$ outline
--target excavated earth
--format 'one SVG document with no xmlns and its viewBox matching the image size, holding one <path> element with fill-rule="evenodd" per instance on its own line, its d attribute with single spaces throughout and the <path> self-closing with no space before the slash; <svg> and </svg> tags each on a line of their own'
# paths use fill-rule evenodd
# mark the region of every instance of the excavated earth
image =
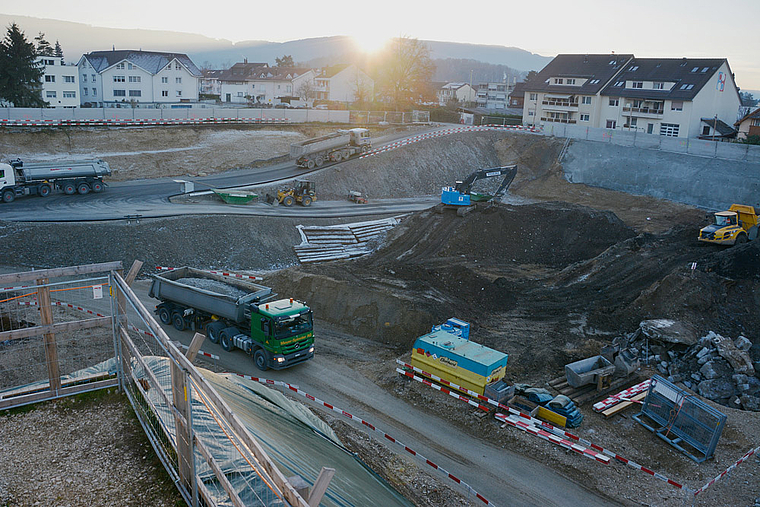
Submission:
<svg viewBox="0 0 760 507">
<path fill-rule="evenodd" d="M 733 339 L 744 335 L 753 345 L 748 354 L 760 362 L 760 241 L 728 249 L 697 242 L 697 230 L 708 222 L 704 211 L 670 202 L 567 183 L 557 162 L 564 140 L 527 135 L 492 132 L 451 136 L 422 142 L 362 160 L 355 160 L 309 175 L 318 185 L 320 199 L 343 199 L 349 190 L 362 191 L 372 198 L 435 195 L 441 188 L 479 168 L 519 163 L 518 174 L 505 201 L 495 205 L 481 205 L 465 217 L 428 210 L 409 215 L 383 239 L 374 253 L 358 259 L 299 266 L 291 246 L 301 242 L 294 225 L 332 224 L 351 220 L 302 220 L 225 216 L 144 220 L 139 224 L 38 224 L 0 223 L 0 254 L 15 266 L 44 267 L 113 260 L 145 260 L 146 266 L 167 265 L 267 271 L 266 284 L 309 302 L 320 320 L 344 332 L 393 345 L 404 359 L 416 337 L 453 315 L 471 323 L 473 340 L 509 354 L 507 379 L 541 386 L 564 373 L 564 364 L 598 354 L 601 346 L 635 330 L 644 319 L 675 319 L 702 337 L 711 331 Z M 529 435 L 513 433 L 475 422 L 469 409 L 438 393 L 430 394 L 396 376 L 392 364 L 363 365 L 362 372 L 393 393 L 420 404 L 495 443 L 523 452 L 628 505 L 682 505 L 682 493 L 622 464 L 600 470 L 592 461 L 553 448 Z M 628 457 L 697 487 L 723 470 L 746 451 L 759 444 L 760 414 L 714 405 L 730 416 L 715 459 L 697 466 L 624 416 L 606 422 L 583 406 L 586 418 L 578 433 L 592 440 L 599 439 Z M 759 462 L 753 458 L 713 487 L 707 504 L 750 505 L 760 496 Z M 236 159 L 228 151 L 229 168 L 250 166 L 250 153 Z M 475 189 L 488 190 L 495 184 L 491 181 Z M 658 372 L 644 369 L 642 377 Z"/>
</svg>

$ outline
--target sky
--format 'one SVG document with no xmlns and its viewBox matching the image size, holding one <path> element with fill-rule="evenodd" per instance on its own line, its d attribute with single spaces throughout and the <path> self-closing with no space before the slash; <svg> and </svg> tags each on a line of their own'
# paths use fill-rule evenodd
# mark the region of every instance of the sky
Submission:
<svg viewBox="0 0 760 507">
<path fill-rule="evenodd" d="M 79 22 L 103 27 L 155 29 L 195 33 L 236 42 L 247 40 L 284 41 L 338 35 L 354 36 L 367 50 L 377 49 L 388 38 L 401 35 L 430 40 L 513 46 L 546 56 L 562 53 L 632 53 L 639 57 L 727 57 L 741 88 L 760 90 L 760 32 L 755 28 L 760 16 L 760 0 L 708 1 L 704 0 L 547 0 L 536 2 L 496 2 L 454 3 L 390 0 L 378 2 L 350 2 L 331 0 L 290 0 L 285 4 L 232 0 L 217 0 L 213 2 L 180 2 L 172 0 L 131 0 L 127 2 L 109 2 L 42 0 L 27 2 L 0 0 L 0 10 L 4 13 Z"/>
</svg>

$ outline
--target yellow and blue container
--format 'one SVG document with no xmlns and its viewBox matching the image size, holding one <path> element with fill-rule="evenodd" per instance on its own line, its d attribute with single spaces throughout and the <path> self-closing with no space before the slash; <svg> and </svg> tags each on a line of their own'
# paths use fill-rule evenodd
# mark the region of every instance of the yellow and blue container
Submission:
<svg viewBox="0 0 760 507">
<path fill-rule="evenodd" d="M 411 358 L 411 365 L 436 375 L 450 382 L 483 395 L 486 384 L 500 380 L 505 375 L 508 355 L 479 344 L 469 341 L 469 324 L 452 317 L 445 324 L 433 327 L 431 332 L 418 338 L 415 342 Z"/>
</svg>

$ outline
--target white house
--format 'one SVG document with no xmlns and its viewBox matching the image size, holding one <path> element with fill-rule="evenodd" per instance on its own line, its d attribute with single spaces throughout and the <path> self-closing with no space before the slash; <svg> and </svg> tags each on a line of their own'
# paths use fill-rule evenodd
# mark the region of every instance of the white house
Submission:
<svg viewBox="0 0 760 507">
<path fill-rule="evenodd" d="M 152 107 L 157 105 L 198 101 L 199 84 L 202 74 L 187 55 L 180 53 L 122 50 L 96 51 L 83 55 L 78 64 L 81 90 L 80 96 L 82 105 L 88 104 L 94 107 L 119 107 L 131 105 Z"/>
<path fill-rule="evenodd" d="M 475 102 L 476 93 L 473 87 L 466 83 L 456 82 L 458 83 L 448 83 L 444 85 L 438 90 L 437 95 L 439 105 L 443 106 L 452 101 L 460 103 L 471 102 Z"/>
<path fill-rule="evenodd" d="M 508 106 L 508 102 L 509 88 L 507 83 L 480 83 L 477 87 L 477 106 L 488 109 L 506 109 Z"/>
<path fill-rule="evenodd" d="M 322 100 L 351 103 L 360 99 L 371 100 L 374 96 L 374 80 L 354 64 L 343 64 L 321 69 L 315 80 L 316 99 Z"/>
<path fill-rule="evenodd" d="M 80 103 L 79 97 L 78 70 L 76 66 L 72 65 L 66 65 L 61 58 L 49 56 L 43 56 L 36 59 L 43 71 L 42 82 L 42 99 L 48 103 L 49 107 L 54 108 L 72 108 L 79 107 Z"/>
<path fill-rule="evenodd" d="M 672 137 L 729 137 L 726 127 L 734 123 L 741 102 L 733 75 L 726 59 L 683 58 L 679 59 L 636 58 L 632 55 L 558 55 L 535 78 L 525 85 L 525 100 L 523 110 L 523 121 L 528 124 L 566 123 L 592 127 L 632 131 Z"/>
<path fill-rule="evenodd" d="M 230 69 L 218 71 L 213 77 L 209 75 L 204 80 L 210 84 L 210 79 L 217 78 L 220 84 L 220 98 L 222 102 L 234 104 L 263 105 L 275 105 L 299 96 L 299 92 L 303 90 L 304 83 L 312 83 L 312 89 L 315 74 L 313 70 L 308 68 L 280 67 L 271 67 L 265 63 L 250 63 L 246 61 L 234 64 Z"/>
</svg>

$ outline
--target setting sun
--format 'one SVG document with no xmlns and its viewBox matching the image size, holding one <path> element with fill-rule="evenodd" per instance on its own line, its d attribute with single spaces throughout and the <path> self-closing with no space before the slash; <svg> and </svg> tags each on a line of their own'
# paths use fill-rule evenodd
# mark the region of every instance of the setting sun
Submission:
<svg viewBox="0 0 760 507">
<path fill-rule="evenodd" d="M 355 34 L 351 36 L 359 50 L 366 53 L 373 53 L 379 51 L 388 41 L 391 37 L 370 31 L 359 34 Z"/>
</svg>

